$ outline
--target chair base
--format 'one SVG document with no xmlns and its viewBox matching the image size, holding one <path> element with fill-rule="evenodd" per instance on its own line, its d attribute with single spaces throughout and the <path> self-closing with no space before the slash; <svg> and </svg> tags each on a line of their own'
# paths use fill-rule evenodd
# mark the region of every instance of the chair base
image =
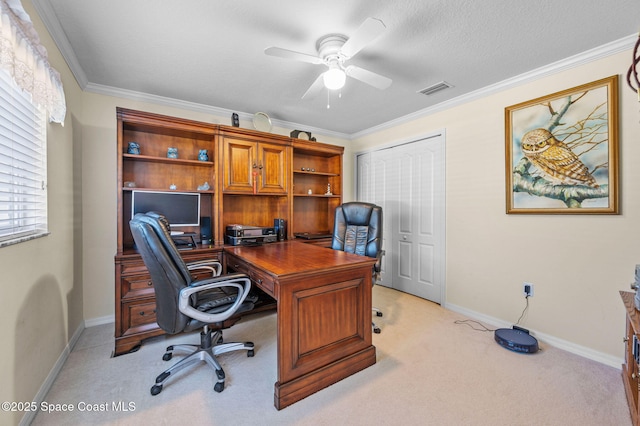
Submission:
<svg viewBox="0 0 640 426">
<path fill-rule="evenodd" d="M 164 383 L 171 377 L 181 370 L 199 361 L 204 361 L 215 370 L 217 380 L 214 386 L 215 392 L 221 392 L 224 390 L 225 374 L 221 366 L 215 357 L 223 353 L 239 350 L 247 350 L 247 357 L 254 357 L 254 344 L 251 342 L 241 342 L 223 343 L 222 330 L 212 331 L 205 326 L 203 331 L 200 333 L 201 339 L 200 345 L 183 344 L 168 346 L 167 351 L 163 356 L 163 361 L 169 361 L 172 357 L 173 350 L 184 350 L 191 351 L 190 354 L 166 370 L 157 377 L 154 385 L 150 390 L 151 395 L 157 395 L 162 391 Z"/>
<path fill-rule="evenodd" d="M 379 334 L 381 333 L 381 329 L 379 327 L 378 328 L 374 322 L 372 322 L 372 326 L 373 330 L 374 333 Z M 383 315 L 383 314 L 378 308 L 374 307 L 373 306 L 372 311 L 375 312 L 377 317 L 382 317 Z"/>
</svg>

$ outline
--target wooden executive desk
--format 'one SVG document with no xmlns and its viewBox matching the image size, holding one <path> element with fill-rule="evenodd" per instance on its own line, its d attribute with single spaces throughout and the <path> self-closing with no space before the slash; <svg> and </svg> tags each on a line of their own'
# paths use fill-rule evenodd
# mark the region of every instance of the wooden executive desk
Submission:
<svg viewBox="0 0 640 426">
<path fill-rule="evenodd" d="M 372 344 L 371 311 L 372 269 L 375 259 L 320 247 L 296 241 L 288 241 L 253 247 L 224 247 L 226 269 L 248 274 L 255 285 L 277 300 L 277 381 L 275 385 L 274 404 L 277 409 L 282 409 L 336 382 L 376 363 L 375 348 Z"/>
</svg>

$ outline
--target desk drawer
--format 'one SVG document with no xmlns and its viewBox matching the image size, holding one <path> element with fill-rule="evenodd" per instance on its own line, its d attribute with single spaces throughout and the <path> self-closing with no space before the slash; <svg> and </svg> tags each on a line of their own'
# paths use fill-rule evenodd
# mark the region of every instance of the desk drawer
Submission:
<svg viewBox="0 0 640 426">
<path fill-rule="evenodd" d="M 122 276 L 121 283 L 122 299 L 127 299 L 154 295 L 154 288 L 150 277 L 147 273 L 143 275 L 127 276 Z"/>
<path fill-rule="evenodd" d="M 227 256 L 227 270 L 246 274 L 250 277 L 252 284 L 256 286 L 272 297 L 274 297 L 274 282 L 272 277 L 265 273 L 252 267 L 247 263 L 233 256 Z"/>
<path fill-rule="evenodd" d="M 254 284 L 266 293 L 272 297 L 274 297 L 274 284 L 273 279 L 269 276 L 259 271 L 251 270 L 248 274 Z"/>
<path fill-rule="evenodd" d="M 128 328 L 135 328 L 143 325 L 155 323 L 156 321 L 156 304 L 154 300 L 143 303 L 124 303 L 124 313 L 128 318 Z"/>
</svg>

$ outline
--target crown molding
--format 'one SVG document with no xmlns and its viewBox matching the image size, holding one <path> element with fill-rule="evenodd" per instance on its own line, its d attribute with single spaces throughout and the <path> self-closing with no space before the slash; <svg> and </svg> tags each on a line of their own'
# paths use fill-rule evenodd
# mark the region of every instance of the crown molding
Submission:
<svg viewBox="0 0 640 426">
<path fill-rule="evenodd" d="M 221 117 L 229 117 L 229 123 L 232 113 L 236 112 L 241 120 L 252 121 L 254 114 L 251 113 L 235 111 L 228 109 L 166 97 L 103 85 L 92 83 L 88 83 L 83 91 L 109 96 L 156 104 L 213 115 Z M 336 132 L 324 129 L 312 127 L 302 124 L 271 118 L 273 126 L 293 130 L 295 129 L 308 131 L 315 135 L 321 135 L 348 140 L 350 139 L 350 135 L 345 133 Z"/>
<path fill-rule="evenodd" d="M 63 30 L 57 17 L 49 2 L 45 0 L 32 0 L 32 3 L 37 12 L 54 41 L 70 69 L 81 89 L 84 90 L 88 83 L 86 74 L 80 64 L 74 51 L 71 46 L 65 33 Z"/>
<path fill-rule="evenodd" d="M 352 134 L 349 139 L 353 140 L 421 118 L 491 95 L 515 87 L 570 69 L 631 49 L 632 49 L 639 36 L 635 34 L 604 45 L 527 72 L 480 89 L 440 103 L 404 116 Z"/>
</svg>

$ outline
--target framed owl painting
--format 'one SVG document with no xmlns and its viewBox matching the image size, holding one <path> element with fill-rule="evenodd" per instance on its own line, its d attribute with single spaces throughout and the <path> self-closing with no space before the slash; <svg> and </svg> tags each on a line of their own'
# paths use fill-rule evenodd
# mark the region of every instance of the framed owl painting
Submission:
<svg viewBox="0 0 640 426">
<path fill-rule="evenodd" d="M 617 75 L 505 108 L 506 138 L 506 213 L 511 214 L 618 214 L 618 77 Z"/>
</svg>

